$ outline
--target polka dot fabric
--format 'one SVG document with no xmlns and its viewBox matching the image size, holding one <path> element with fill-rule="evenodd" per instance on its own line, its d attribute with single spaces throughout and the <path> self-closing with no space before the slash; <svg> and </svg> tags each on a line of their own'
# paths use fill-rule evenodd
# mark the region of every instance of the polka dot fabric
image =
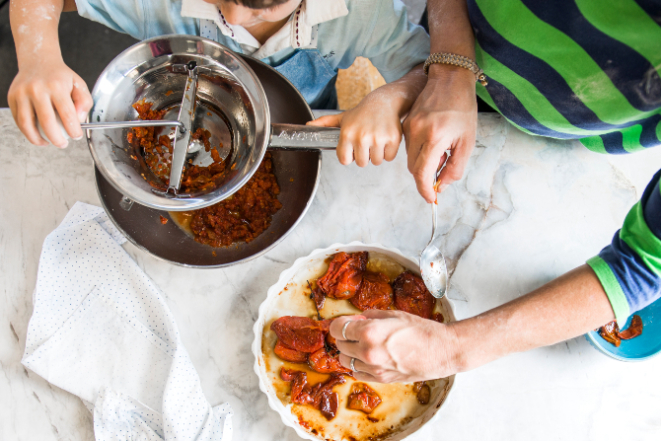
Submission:
<svg viewBox="0 0 661 441">
<path fill-rule="evenodd" d="M 93 411 L 95 437 L 97 441 L 143 440 L 147 441 L 166 440 L 232 441 L 231 408 L 226 404 L 212 408 L 203 395 L 198 376 L 180 339 L 176 324 L 159 290 L 122 248 L 125 238 L 117 231 L 101 208 L 77 202 L 57 229 L 46 238 L 42 250 L 33 302 L 34 310 L 29 325 L 23 364 L 53 384 L 78 396 Z"/>
</svg>

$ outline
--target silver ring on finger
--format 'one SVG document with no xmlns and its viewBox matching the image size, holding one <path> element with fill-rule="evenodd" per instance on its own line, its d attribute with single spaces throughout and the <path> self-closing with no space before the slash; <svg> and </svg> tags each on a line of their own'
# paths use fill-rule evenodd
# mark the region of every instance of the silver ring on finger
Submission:
<svg viewBox="0 0 661 441">
<path fill-rule="evenodd" d="M 353 356 L 350 361 L 350 368 L 354 373 L 357 372 L 358 372 L 354 365 L 356 359 Z"/>
<path fill-rule="evenodd" d="M 348 326 L 351 322 L 352 321 L 347 321 L 343 326 L 341 334 L 342 334 L 343 339 L 348 341 L 348 339 L 346 335 L 346 330 Z"/>
</svg>

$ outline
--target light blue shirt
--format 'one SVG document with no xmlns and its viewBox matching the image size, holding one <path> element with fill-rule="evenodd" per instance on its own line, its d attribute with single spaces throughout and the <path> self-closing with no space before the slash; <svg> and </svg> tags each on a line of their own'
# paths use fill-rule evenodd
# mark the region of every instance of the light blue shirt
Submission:
<svg viewBox="0 0 661 441">
<path fill-rule="evenodd" d="M 296 48 L 288 44 L 280 50 L 261 59 L 281 72 L 297 86 L 312 107 L 320 108 L 333 106 L 329 91 L 334 84 L 337 70 L 348 68 L 358 56 L 367 57 L 389 83 L 398 79 L 428 57 L 430 48 L 429 37 L 422 27 L 409 23 L 405 6 L 400 0 L 345 0 L 348 14 L 315 25 L 312 31 L 314 35 L 312 46 Z M 75 0 L 81 16 L 103 24 L 117 31 L 126 33 L 137 39 L 145 39 L 161 35 L 172 34 L 200 35 L 200 19 L 181 16 L 182 0 Z M 218 31 L 216 41 L 238 53 L 246 53 L 241 45 L 230 36 Z M 305 0 L 309 2 L 317 2 L 326 0 Z"/>
</svg>

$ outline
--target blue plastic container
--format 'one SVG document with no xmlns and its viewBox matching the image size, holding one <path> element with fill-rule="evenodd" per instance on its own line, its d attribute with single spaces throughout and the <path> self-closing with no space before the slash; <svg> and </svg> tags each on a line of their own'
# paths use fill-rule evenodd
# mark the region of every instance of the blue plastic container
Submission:
<svg viewBox="0 0 661 441">
<path fill-rule="evenodd" d="M 596 331 L 592 331 L 586 334 L 587 340 L 599 351 L 611 357 L 621 361 L 641 361 L 649 358 L 661 352 L 661 300 L 658 300 L 642 310 L 635 313 L 641 317 L 643 324 L 643 331 L 641 335 L 630 340 L 623 340 L 618 348 L 602 338 Z M 630 325 L 632 319 L 633 313 L 621 329 L 627 329 Z"/>
</svg>

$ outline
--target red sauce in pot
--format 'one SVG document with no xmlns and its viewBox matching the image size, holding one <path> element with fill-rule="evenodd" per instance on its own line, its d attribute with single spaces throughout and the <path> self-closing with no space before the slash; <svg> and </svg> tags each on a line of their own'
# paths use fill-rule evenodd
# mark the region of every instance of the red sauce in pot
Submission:
<svg viewBox="0 0 661 441">
<path fill-rule="evenodd" d="M 280 191 L 274 172 L 270 152 L 266 154 L 258 169 L 245 186 L 240 189 L 233 195 L 217 204 L 195 211 L 176 213 L 175 220 L 192 233 L 196 241 L 215 247 L 226 247 L 238 242 L 250 242 L 260 235 L 270 226 L 273 215 L 283 206 L 277 198 Z M 130 144 L 141 149 L 147 166 L 164 184 L 161 189 L 166 190 L 169 180 L 173 148 L 171 139 L 166 135 L 160 135 L 157 127 L 133 127 L 126 137 Z M 226 164 L 220 156 L 216 147 L 210 144 L 211 132 L 199 127 L 190 137 L 201 142 L 214 161 L 211 165 L 204 167 L 186 164 L 183 172 L 180 191 L 187 193 L 194 193 L 210 191 L 222 182 L 226 174 Z M 133 105 L 141 120 L 161 120 L 167 110 L 156 111 L 152 109 L 153 104 L 142 100 Z"/>
</svg>

